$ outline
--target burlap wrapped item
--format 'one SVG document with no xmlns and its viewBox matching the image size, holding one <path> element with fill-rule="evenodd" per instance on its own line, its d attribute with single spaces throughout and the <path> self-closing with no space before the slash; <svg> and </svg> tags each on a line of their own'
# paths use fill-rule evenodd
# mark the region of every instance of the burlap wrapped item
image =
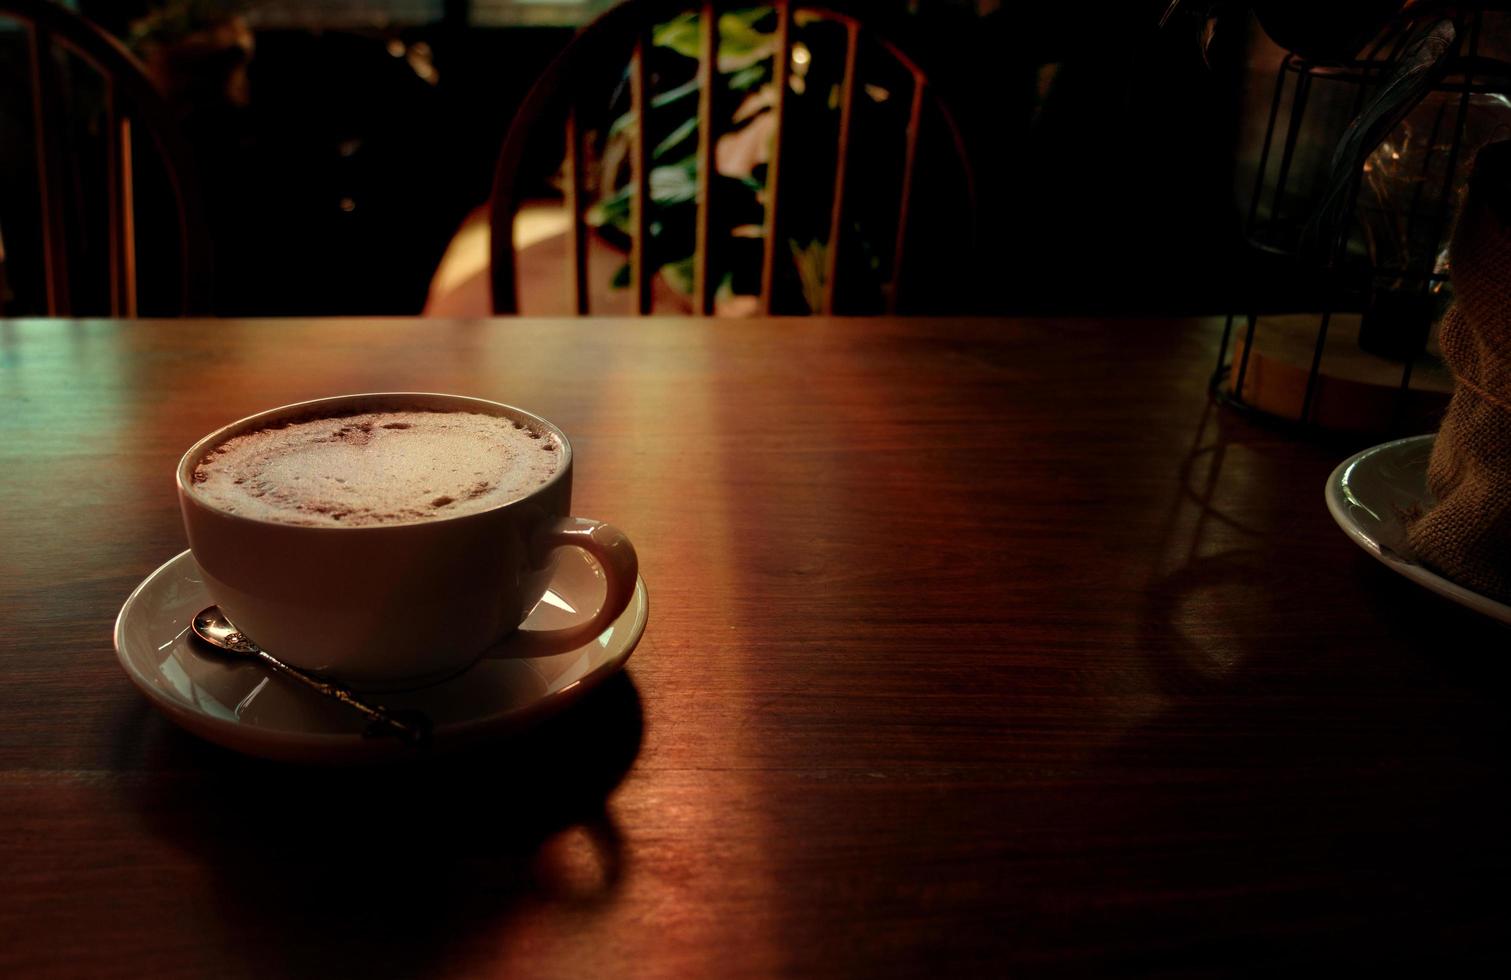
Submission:
<svg viewBox="0 0 1511 980">
<path fill-rule="evenodd" d="M 1440 347 L 1455 377 L 1455 389 L 1433 449 L 1427 476 L 1436 504 L 1409 524 L 1408 538 L 1417 558 L 1457 583 L 1511 604 L 1511 143 L 1500 143 L 1484 148 L 1476 157 L 1465 202 L 1449 249 L 1455 302 L 1440 325 Z"/>
</svg>

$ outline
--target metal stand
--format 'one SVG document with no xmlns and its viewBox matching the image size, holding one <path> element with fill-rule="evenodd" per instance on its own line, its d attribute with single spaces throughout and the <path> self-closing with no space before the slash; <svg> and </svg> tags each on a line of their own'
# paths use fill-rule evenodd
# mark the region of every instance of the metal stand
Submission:
<svg viewBox="0 0 1511 980">
<path fill-rule="evenodd" d="M 1315 412 L 1328 334 L 1336 313 L 1354 296 L 1368 309 L 1372 284 L 1382 272 L 1350 247 L 1359 233 L 1357 207 L 1362 174 L 1354 175 L 1348 212 L 1355 223 L 1342 238 L 1326 268 L 1310 268 L 1298 257 L 1301 231 L 1309 214 L 1285 212 L 1296 177 L 1297 150 L 1309 109 L 1315 102 L 1315 85 L 1347 85 L 1353 89 L 1351 118 L 1357 116 L 1425 16 L 1413 7 L 1412 16 L 1392 23 L 1359 59 L 1342 63 L 1315 63 L 1291 53 L 1279 65 L 1245 222 L 1245 237 L 1256 252 L 1289 258 L 1302 277 L 1316 277 L 1320 302 L 1313 353 L 1299 412 L 1292 416 L 1277 415 L 1244 399 L 1259 317 L 1257 290 L 1252 284 L 1245 308 L 1227 315 L 1211 387 L 1214 398 L 1230 408 L 1308 430 L 1317 428 Z M 1451 223 L 1471 95 L 1506 92 L 1511 85 L 1511 66 L 1478 56 L 1486 12 L 1475 10 L 1452 13 L 1461 45 L 1434 91 L 1459 94 L 1437 205 L 1423 207 L 1423 190 L 1430 167 L 1442 154 L 1424 153 L 1421 177 L 1405 218 L 1407 244 L 1418 242 L 1419 221 L 1429 222 L 1425 239 L 1433 246 L 1411 252 L 1395 278 L 1411 284 L 1418 301 L 1405 312 L 1420 311 L 1421 324 L 1408 324 L 1411 341 L 1401 352 L 1403 363 L 1393 408 L 1370 427 L 1387 432 L 1401 427 L 1412 386 L 1413 366 L 1427 351 L 1431 322 L 1431 295 L 1447 283 L 1448 275 L 1435 267 Z M 1437 146 L 1452 101 L 1444 101 L 1435 115 L 1428 146 Z M 1241 352 L 1233 354 L 1233 326 L 1240 317 L 1246 322 Z M 1431 17 L 1435 21 L 1449 15 L 1439 12 Z M 1265 197 L 1271 206 L 1262 214 Z"/>
</svg>

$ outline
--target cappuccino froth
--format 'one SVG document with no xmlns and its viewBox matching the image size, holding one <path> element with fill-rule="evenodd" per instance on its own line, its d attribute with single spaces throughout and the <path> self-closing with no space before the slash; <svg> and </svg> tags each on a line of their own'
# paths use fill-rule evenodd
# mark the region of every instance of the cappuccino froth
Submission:
<svg viewBox="0 0 1511 980">
<path fill-rule="evenodd" d="M 480 512 L 523 497 L 549 481 L 562 468 L 564 451 L 556 435 L 510 418 L 475 413 L 435 411 L 382 411 L 297 421 L 237 435 L 211 450 L 193 470 L 193 491 L 218 509 L 247 517 L 287 524 L 342 527 L 412 523 Z"/>
</svg>

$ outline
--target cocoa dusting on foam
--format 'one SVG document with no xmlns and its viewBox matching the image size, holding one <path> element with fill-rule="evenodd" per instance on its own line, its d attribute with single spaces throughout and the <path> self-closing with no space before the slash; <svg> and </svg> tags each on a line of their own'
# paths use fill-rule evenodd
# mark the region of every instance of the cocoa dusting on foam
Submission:
<svg viewBox="0 0 1511 980">
<path fill-rule="evenodd" d="M 193 471 L 194 492 L 221 509 L 249 517 L 296 525 L 357 526 L 408 523 L 478 512 L 517 499 L 547 482 L 560 469 L 562 454 L 558 438 L 514 419 L 462 412 L 390 411 L 298 421 L 241 434 L 211 450 Z"/>
</svg>

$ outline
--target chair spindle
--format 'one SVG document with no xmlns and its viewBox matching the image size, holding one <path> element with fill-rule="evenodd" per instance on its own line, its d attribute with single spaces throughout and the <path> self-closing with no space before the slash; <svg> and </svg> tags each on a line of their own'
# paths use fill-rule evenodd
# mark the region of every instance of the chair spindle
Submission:
<svg viewBox="0 0 1511 980">
<path fill-rule="evenodd" d="M 585 315 L 589 312 L 588 265 L 588 232 L 582 205 L 585 172 L 584 165 L 583 140 L 577 108 L 574 104 L 569 108 L 566 123 L 565 205 L 571 221 L 568 262 L 568 278 L 573 290 L 571 301 L 577 315 Z"/>
<path fill-rule="evenodd" d="M 713 314 L 717 281 L 712 230 L 714 203 L 716 137 L 713 130 L 714 87 L 718 78 L 717 59 L 719 47 L 719 19 L 712 0 L 705 0 L 701 11 L 698 79 L 699 87 L 698 112 L 697 217 L 694 271 L 694 301 L 698 314 L 709 315 Z"/>
<path fill-rule="evenodd" d="M 847 47 L 840 94 L 841 111 L 837 147 L 835 177 L 824 285 L 823 312 L 826 316 L 836 313 L 836 295 L 840 253 L 844 232 L 845 193 L 856 82 L 859 42 L 859 23 L 852 19 L 846 19 Z"/>
<path fill-rule="evenodd" d="M 649 108 L 651 98 L 649 60 L 652 45 L 648 29 L 637 38 L 632 61 L 631 89 L 632 111 L 635 117 L 635 124 L 632 151 L 632 219 L 633 225 L 630 263 L 635 312 L 639 315 L 648 315 L 652 309 L 650 219 L 651 205 Z"/>
<path fill-rule="evenodd" d="M 771 316 L 775 308 L 774 298 L 777 239 L 780 230 L 779 213 L 779 202 L 785 109 L 790 81 L 791 7 L 787 0 L 776 0 L 777 24 L 774 58 L 775 101 L 772 111 L 774 115 L 774 132 L 767 172 L 762 271 L 761 278 L 762 287 L 761 310 L 763 315 Z"/>
<path fill-rule="evenodd" d="M 921 73 L 915 70 L 913 74 L 914 87 L 906 136 L 906 148 L 896 238 L 893 257 L 891 282 L 887 303 L 887 313 L 896 313 L 899 306 L 905 266 L 905 250 L 911 205 L 926 80 Z"/>
</svg>

